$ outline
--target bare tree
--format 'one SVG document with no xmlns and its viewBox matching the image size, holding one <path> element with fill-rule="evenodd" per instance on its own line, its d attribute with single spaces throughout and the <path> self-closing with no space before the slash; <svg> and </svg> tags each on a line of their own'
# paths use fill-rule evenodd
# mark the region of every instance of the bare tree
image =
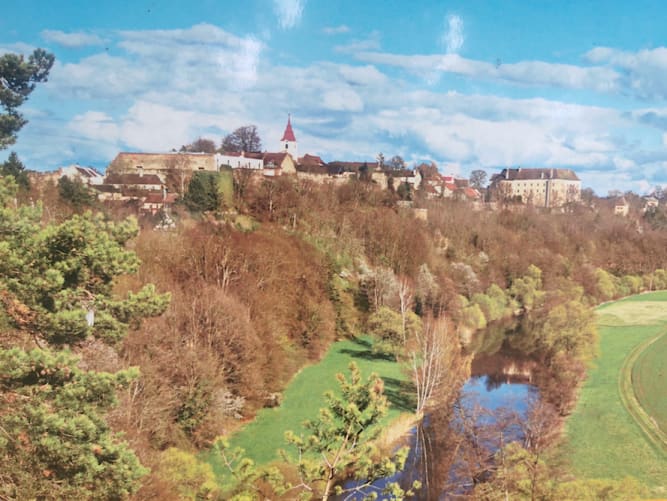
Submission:
<svg viewBox="0 0 667 501">
<path fill-rule="evenodd" d="M 481 189 L 485 186 L 487 179 L 487 173 L 483 170 L 473 170 L 470 175 L 469 179 L 471 186 L 477 189 Z"/>
<path fill-rule="evenodd" d="M 413 294 L 413 288 L 408 278 L 403 276 L 399 281 L 398 286 L 398 293 L 400 304 L 400 309 L 402 324 L 403 343 L 406 344 L 407 340 L 407 331 L 406 327 L 407 321 L 407 314 L 412 304 Z"/>
<path fill-rule="evenodd" d="M 404 159 L 399 155 L 394 155 L 390 160 L 389 164 L 392 169 L 401 170 L 401 169 L 405 169 L 406 165 Z"/>
<path fill-rule="evenodd" d="M 181 151 L 185 152 L 206 153 L 212 154 L 216 152 L 216 148 L 215 143 L 213 140 L 200 137 L 193 142 L 189 144 L 182 147 Z"/>
<path fill-rule="evenodd" d="M 410 355 L 410 363 L 417 395 L 416 413 L 422 413 L 438 392 L 442 400 L 449 400 L 454 398 L 453 389 L 457 387 L 456 381 L 467 377 L 469 370 L 469 361 L 461 356 L 459 343 L 456 336 L 449 336 L 447 322 L 444 317 L 426 319 L 422 332 L 416 334 L 415 339 L 411 340 L 412 348 Z M 448 389 L 450 393 L 445 393 Z"/>
<path fill-rule="evenodd" d="M 225 137 L 223 140 L 221 150 L 227 152 L 256 152 L 261 151 L 262 147 L 261 140 L 255 125 L 247 125 L 238 128 L 233 132 Z"/>
</svg>

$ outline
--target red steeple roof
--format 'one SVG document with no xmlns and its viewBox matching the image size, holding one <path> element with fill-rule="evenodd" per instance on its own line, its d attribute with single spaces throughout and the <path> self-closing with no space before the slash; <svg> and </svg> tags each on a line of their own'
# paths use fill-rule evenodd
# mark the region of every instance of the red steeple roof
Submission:
<svg viewBox="0 0 667 501">
<path fill-rule="evenodd" d="M 289 114 L 288 116 L 288 121 L 282 138 L 281 141 L 287 141 L 296 142 L 295 136 L 291 125 L 291 118 Z"/>
</svg>

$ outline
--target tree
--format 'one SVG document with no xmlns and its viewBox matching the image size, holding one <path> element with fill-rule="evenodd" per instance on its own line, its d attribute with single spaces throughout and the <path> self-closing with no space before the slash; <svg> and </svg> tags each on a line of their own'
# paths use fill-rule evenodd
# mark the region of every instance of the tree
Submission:
<svg viewBox="0 0 667 501">
<path fill-rule="evenodd" d="M 405 345 L 408 337 L 414 337 L 415 333 L 422 329 L 421 320 L 414 312 L 408 311 L 403 315 L 385 306 L 382 306 L 368 318 L 368 330 L 375 338 L 373 345 L 373 350 L 382 353 L 390 354 L 398 358 L 401 354 L 405 353 Z"/>
<path fill-rule="evenodd" d="M 191 178 L 184 201 L 189 210 L 196 212 L 215 211 L 220 209 L 223 201 L 219 185 L 220 174 L 216 172 L 211 172 L 197 171 Z"/>
<path fill-rule="evenodd" d="M 58 181 L 58 192 L 61 199 L 69 203 L 78 211 L 84 208 L 92 206 L 96 199 L 87 186 L 79 179 L 70 180 L 68 176 L 63 176 Z"/>
<path fill-rule="evenodd" d="M 9 159 L 0 165 L 0 175 L 5 176 L 12 176 L 15 180 L 19 188 L 24 191 L 28 191 L 30 188 L 30 182 L 24 165 L 19 159 L 17 154 L 15 152 L 11 152 L 8 158 Z"/>
<path fill-rule="evenodd" d="M 0 104 L 2 108 L 0 115 L 0 151 L 15 142 L 17 133 L 27 122 L 20 113 L 15 110 L 26 101 L 38 82 L 45 82 L 55 57 L 42 49 L 37 49 L 25 60 L 23 55 L 9 53 L 0 56 Z"/>
<path fill-rule="evenodd" d="M 84 371 L 78 368 L 78 360 L 66 351 L 58 353 L 37 349 L 28 352 L 15 348 L 0 351 L 0 390 L 2 397 L 0 405 L 0 456 L 3 466 L 0 475 L 0 496 L 4 499 L 121 499 L 129 496 L 136 488 L 138 479 L 147 472 L 125 442 L 120 442 L 101 416 L 115 403 L 115 390 L 137 376 L 137 370 L 125 371 L 113 374 Z"/>
<path fill-rule="evenodd" d="M 256 127 L 255 125 L 247 125 L 238 128 L 233 132 L 225 137 L 222 142 L 221 150 L 224 152 L 257 152 L 262 150 L 262 143 Z"/>
<path fill-rule="evenodd" d="M 440 405 L 444 401 L 449 401 L 457 392 L 458 385 L 457 380 L 467 371 L 464 366 L 465 361 L 461 355 L 458 336 L 449 336 L 446 319 L 442 318 L 428 318 L 424 323 L 423 329 L 414 331 L 414 337 L 410 342 L 410 366 L 416 391 L 416 412 L 419 414 L 423 412 L 437 394 L 443 397 L 437 400 Z"/>
<path fill-rule="evenodd" d="M 478 190 L 484 188 L 486 184 L 487 178 L 487 173 L 483 170 L 473 170 L 470 175 L 469 179 L 471 186 Z"/>
<path fill-rule="evenodd" d="M 406 165 L 405 166 L 405 162 L 403 159 L 400 155 L 394 155 L 390 160 L 389 164 L 392 169 L 400 170 L 405 169 Z"/>
<path fill-rule="evenodd" d="M 182 146 L 181 149 L 182 152 L 207 153 L 211 154 L 216 152 L 217 149 L 213 140 L 208 139 L 200 137 L 193 142 L 187 145 Z"/>
<path fill-rule="evenodd" d="M 0 339 L 0 456 L 3 466 L 0 476 L 0 497 L 26 499 L 106 499 L 128 497 L 137 487 L 137 481 L 145 472 L 131 450 L 111 432 L 104 419 L 104 413 L 115 403 L 114 392 L 138 375 L 134 370 L 113 374 L 84 371 L 64 345 L 77 346 L 91 336 L 112 345 L 122 339 L 131 325 L 138 325 L 142 317 L 160 315 L 168 305 L 169 295 L 157 295 L 152 284 L 121 299 L 114 294 L 116 277 L 135 272 L 138 265 L 136 255 L 123 247 L 139 231 L 135 220 L 113 223 L 89 212 L 56 225 L 42 225 L 41 205 L 14 208 L 12 202 L 17 188 L 12 178 L 0 178 Z M 38 347 L 29 351 L 17 347 L 30 345 Z"/>
<path fill-rule="evenodd" d="M 210 499 L 218 489 L 211 465 L 198 459 L 194 454 L 172 447 L 161 454 L 158 470 L 160 477 L 168 482 L 178 495 L 178 499 L 196 500 L 203 499 Z"/>
<path fill-rule="evenodd" d="M 378 457 L 379 453 L 372 443 L 381 430 L 377 425 L 379 421 L 387 412 L 388 403 L 383 391 L 383 381 L 375 375 L 371 375 L 365 383 L 357 366 L 351 362 L 349 381 L 341 374 L 336 375 L 341 387 L 339 396 L 331 392 L 326 392 L 327 407 L 320 410 L 319 419 L 305 422 L 305 428 L 311 432 L 308 437 L 301 437 L 292 432 L 286 432 L 286 440 L 298 449 L 298 458 L 296 462 L 301 483 L 292 488 L 306 493 L 309 499 L 316 497 L 325 500 L 334 494 L 338 495 L 352 491 L 362 492 L 377 479 L 391 476 L 403 468 L 408 450 L 402 447 L 393 457 Z M 336 484 L 338 474 L 350 467 L 354 468 L 354 477 L 360 482 L 355 487 L 344 489 Z M 399 498 L 405 494 L 397 484 L 389 482 L 385 488 L 385 492 Z M 284 452 L 283 457 L 289 462 L 296 461 Z"/>
<path fill-rule="evenodd" d="M 381 151 L 376 157 L 377 165 L 378 163 L 378 167 L 381 171 L 384 167 L 385 161 L 385 157 L 383 153 Z"/>
</svg>

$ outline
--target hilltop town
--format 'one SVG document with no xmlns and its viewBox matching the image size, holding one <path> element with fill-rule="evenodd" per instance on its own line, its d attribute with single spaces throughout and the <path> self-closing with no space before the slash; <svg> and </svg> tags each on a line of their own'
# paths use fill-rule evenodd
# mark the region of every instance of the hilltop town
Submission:
<svg viewBox="0 0 667 501">
<path fill-rule="evenodd" d="M 52 172 L 32 175 L 39 181 L 50 180 L 55 182 L 65 176 L 90 187 L 99 200 L 112 203 L 137 202 L 139 212 L 149 214 L 170 209 L 177 200 L 182 199 L 193 176 L 198 172 L 217 173 L 223 171 L 231 171 L 235 179 L 244 178 L 246 183 L 286 176 L 319 184 L 341 185 L 355 179 L 367 182 L 379 189 L 394 191 L 403 202 L 412 202 L 418 196 L 426 200 L 451 199 L 469 202 L 476 208 L 484 207 L 495 208 L 498 202 L 511 202 L 545 208 L 557 208 L 581 202 L 581 182 L 573 170 L 562 168 L 506 168 L 491 176 L 489 186 L 486 186 L 486 172 L 477 180 L 442 174 L 434 163 L 422 163 L 409 168 L 399 155 L 387 161 L 381 153 L 372 161 L 333 160 L 326 163 L 319 155 L 306 153 L 299 157 L 299 145 L 289 116 L 284 131 L 274 151 L 221 151 L 212 152 L 194 151 L 185 147 L 178 151 L 162 153 L 136 152 L 121 152 L 112 160 L 103 175 L 93 168 L 74 165 Z"/>
</svg>

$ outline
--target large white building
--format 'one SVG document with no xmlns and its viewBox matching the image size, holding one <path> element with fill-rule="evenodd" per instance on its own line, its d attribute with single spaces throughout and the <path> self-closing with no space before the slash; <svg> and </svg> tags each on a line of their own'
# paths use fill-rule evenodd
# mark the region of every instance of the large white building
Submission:
<svg viewBox="0 0 667 501">
<path fill-rule="evenodd" d="M 568 203 L 581 201 L 581 182 L 575 173 L 570 169 L 542 168 L 507 168 L 492 177 L 491 186 L 499 198 L 520 200 L 524 203 L 542 207 L 558 207 Z"/>
<path fill-rule="evenodd" d="M 249 169 L 260 170 L 264 168 L 263 153 L 231 152 L 221 153 L 215 154 L 216 165 L 218 170 L 223 166 L 229 166 L 233 169 Z"/>
</svg>

